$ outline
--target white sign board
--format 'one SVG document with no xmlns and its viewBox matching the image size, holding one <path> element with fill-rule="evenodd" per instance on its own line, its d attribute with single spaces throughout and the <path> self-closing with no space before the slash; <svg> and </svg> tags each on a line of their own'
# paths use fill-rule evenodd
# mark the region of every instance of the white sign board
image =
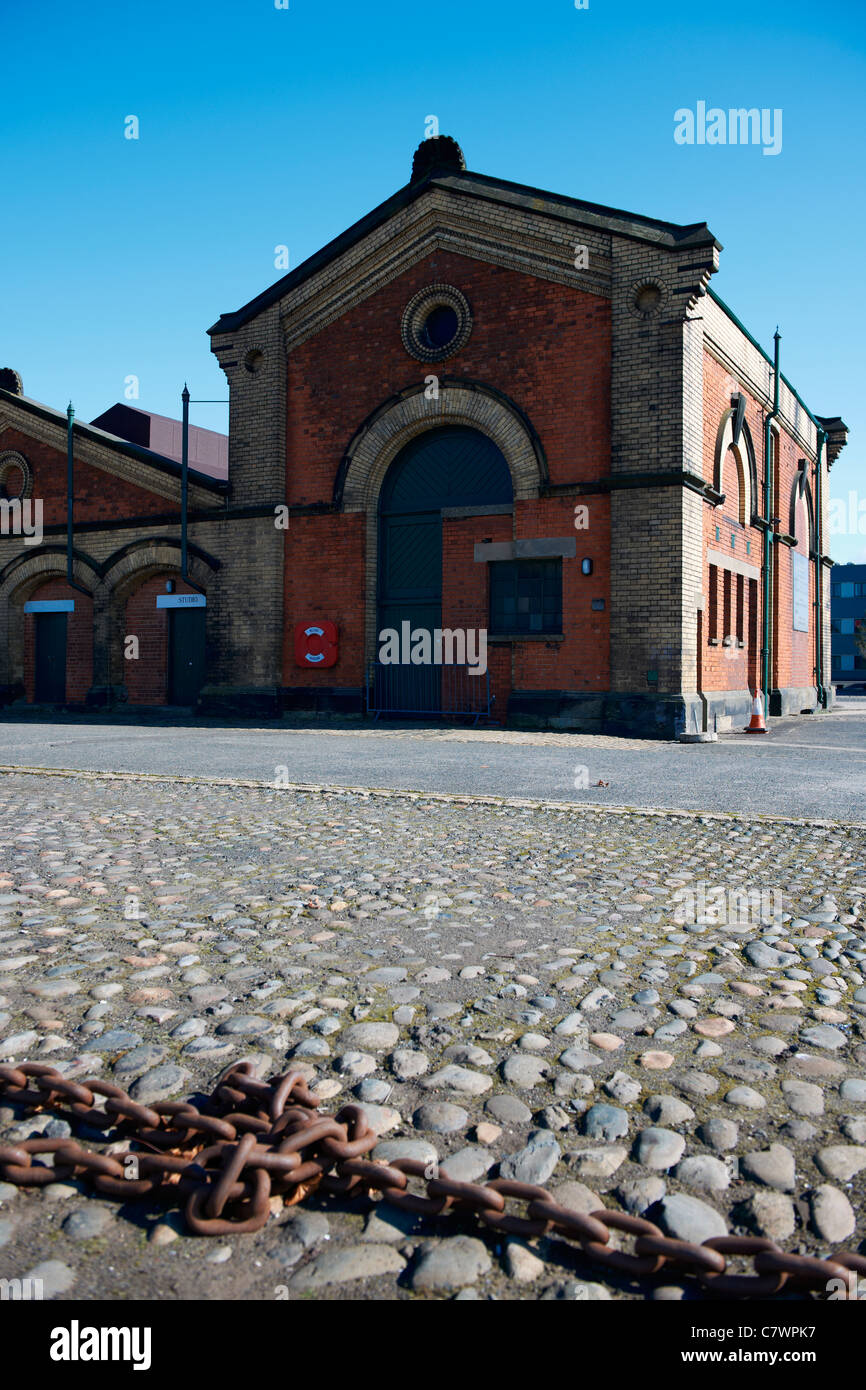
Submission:
<svg viewBox="0 0 866 1390">
<path fill-rule="evenodd" d="M 206 596 L 202 594 L 163 594 L 157 596 L 156 603 L 157 609 L 202 608 L 206 607 Z"/>
</svg>

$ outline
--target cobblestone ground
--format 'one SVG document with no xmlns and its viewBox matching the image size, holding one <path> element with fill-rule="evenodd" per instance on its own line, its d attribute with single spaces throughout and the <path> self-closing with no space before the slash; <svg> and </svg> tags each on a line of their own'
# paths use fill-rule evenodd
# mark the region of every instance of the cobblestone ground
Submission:
<svg viewBox="0 0 866 1390">
<path fill-rule="evenodd" d="M 475 1181 L 498 1174 L 546 1185 L 566 1206 L 647 1213 L 671 1235 L 699 1241 L 727 1231 L 767 1235 L 796 1252 L 866 1251 L 866 1040 L 864 831 L 839 826 L 451 802 L 446 798 L 305 792 L 10 774 L 0 780 L 0 1060 L 47 1060 L 71 1078 L 101 1073 L 146 1102 L 210 1090 L 226 1063 L 252 1057 L 265 1075 L 302 1065 L 328 1110 L 357 1097 L 382 1138 L 374 1156 L 438 1158 L 451 1176 Z M 583 1297 L 681 1297 L 689 1282 L 639 1285 L 600 1272 L 560 1240 L 521 1243 L 487 1231 L 467 1215 L 421 1220 L 372 1203 L 312 1196 L 300 1207 L 276 1211 L 262 1232 L 216 1241 L 185 1236 L 180 1219 L 144 1205 L 115 1206 L 68 1182 L 31 1192 L 0 1183 L 0 1277 L 43 1276 L 46 1296 L 141 1298 Z M 65 1121 L 21 1114 L 0 1106 L 0 1140 L 69 1133 Z"/>
</svg>

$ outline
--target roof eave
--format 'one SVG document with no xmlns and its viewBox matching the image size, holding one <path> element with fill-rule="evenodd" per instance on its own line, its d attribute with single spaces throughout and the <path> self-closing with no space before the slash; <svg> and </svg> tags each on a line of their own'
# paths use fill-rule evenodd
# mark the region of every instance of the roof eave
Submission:
<svg viewBox="0 0 866 1390">
<path fill-rule="evenodd" d="M 436 186 L 460 191 L 470 196 L 525 205 L 538 215 L 555 217 L 567 210 L 583 214 L 586 222 L 602 223 L 623 236 L 670 245 L 671 249 L 703 246 L 724 249 L 705 223 L 681 225 L 666 222 L 475 173 L 466 171 L 459 174 L 429 174 L 417 181 L 406 185 L 315 253 L 300 265 L 239 309 L 222 315 L 207 331 L 210 336 L 229 334 L 254 318 L 356 243 L 403 207 L 414 201 L 431 187 Z"/>
<path fill-rule="evenodd" d="M 115 451 L 146 463 L 162 472 L 171 473 L 179 477 L 181 472 L 181 465 L 174 460 L 85 423 L 76 421 L 74 425 L 75 434 L 111 448 Z M 57 425 L 65 431 L 67 427 L 67 415 L 31 398 L 18 395 L 0 388 L 0 399 L 14 405 L 22 406 L 28 412 Z M 229 485 L 227 480 L 216 479 L 189 466 L 188 477 L 197 485 L 222 493 L 228 490 Z"/>
</svg>

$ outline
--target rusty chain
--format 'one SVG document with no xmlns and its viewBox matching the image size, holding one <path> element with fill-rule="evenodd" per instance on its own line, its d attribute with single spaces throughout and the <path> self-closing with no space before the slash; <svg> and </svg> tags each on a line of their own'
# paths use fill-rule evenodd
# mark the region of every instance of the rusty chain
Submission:
<svg viewBox="0 0 866 1390">
<path fill-rule="evenodd" d="M 668 1272 L 694 1275 L 703 1291 L 727 1298 L 768 1297 L 782 1290 L 823 1290 L 830 1279 L 842 1279 L 847 1298 L 851 1272 L 866 1276 L 866 1257 L 842 1251 L 822 1259 L 787 1253 L 771 1240 L 757 1237 L 714 1237 L 700 1244 L 669 1238 L 652 1221 L 604 1208 L 586 1215 L 563 1207 L 543 1187 L 497 1178 L 482 1185 L 452 1180 L 442 1166 L 432 1178 L 423 1162 L 408 1159 L 372 1160 L 364 1156 L 379 1142 L 360 1105 L 347 1104 L 333 1117 L 318 1114 L 319 1101 L 298 1071 L 265 1082 L 255 1079 L 249 1062 L 230 1066 L 200 1108 L 189 1102 L 137 1103 L 118 1086 L 95 1079 L 72 1083 L 47 1064 L 0 1065 L 0 1098 L 33 1112 L 48 1111 L 116 1136 L 103 1152 L 88 1149 L 72 1138 L 36 1138 L 0 1146 L 0 1179 L 29 1188 L 77 1178 L 88 1182 L 102 1195 L 118 1199 L 152 1198 L 183 1206 L 187 1227 L 197 1235 L 236 1234 L 258 1230 L 268 1222 L 274 1197 L 291 1206 L 316 1189 L 346 1196 L 377 1193 L 391 1205 L 434 1218 L 448 1211 L 472 1212 L 493 1231 L 530 1238 L 555 1234 L 577 1243 L 590 1263 L 636 1279 Z M 729 1273 L 727 1256 L 751 1260 L 753 1273 Z M 525 1216 L 506 1210 L 509 1199 L 525 1204 Z M 410 1191 L 409 1178 L 421 1179 L 425 1191 Z M 623 1250 L 620 1234 L 634 1239 L 633 1251 Z"/>
</svg>

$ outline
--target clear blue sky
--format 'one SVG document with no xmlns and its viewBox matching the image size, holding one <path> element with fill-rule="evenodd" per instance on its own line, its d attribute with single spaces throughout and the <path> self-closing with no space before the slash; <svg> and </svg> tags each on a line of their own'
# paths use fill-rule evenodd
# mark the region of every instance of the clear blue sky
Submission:
<svg viewBox="0 0 866 1390">
<path fill-rule="evenodd" d="M 470 169 L 674 221 L 706 221 L 726 248 L 713 285 L 768 350 L 777 322 L 782 330 L 783 370 L 816 414 L 843 414 L 853 437 L 832 475 L 833 496 L 866 495 L 863 469 L 866 408 L 861 320 L 864 306 L 864 110 L 866 103 L 866 5 L 860 0 L 726 0 L 702 7 L 665 0 L 593 0 L 581 11 L 569 0 L 291 0 L 287 11 L 266 0 L 142 0 L 138 3 L 42 1 L 8 6 L 2 20 L 4 212 L 0 234 L 0 363 L 20 370 L 27 394 L 89 420 L 123 396 L 125 377 L 140 377 L 140 407 L 176 416 L 184 379 L 195 397 L 224 397 L 228 392 L 204 332 L 223 311 L 234 310 L 275 280 L 274 246 L 287 243 L 293 267 L 405 183 L 428 114 L 462 143 Z M 783 145 L 777 157 L 752 146 L 679 146 L 673 141 L 674 111 L 704 100 L 708 106 L 783 109 Z M 866 535 L 832 538 L 835 560 L 866 559 Z M 225 430 L 225 408 L 198 406 L 193 422 Z M 140 118 L 140 140 L 122 137 L 127 115 Z"/>
</svg>

